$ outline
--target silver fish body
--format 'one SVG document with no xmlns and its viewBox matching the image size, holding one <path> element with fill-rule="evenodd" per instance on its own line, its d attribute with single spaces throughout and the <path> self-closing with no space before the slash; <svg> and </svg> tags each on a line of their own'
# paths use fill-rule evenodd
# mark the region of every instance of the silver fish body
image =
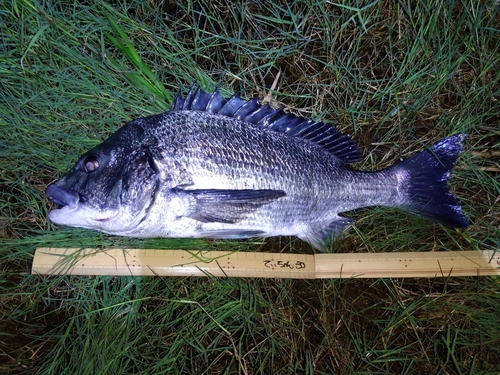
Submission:
<svg viewBox="0 0 500 375">
<path fill-rule="evenodd" d="M 163 114 L 135 120 L 125 125 L 100 145 L 84 154 L 68 174 L 47 188 L 48 197 L 64 207 L 50 212 L 49 219 L 57 224 L 94 229 L 117 235 L 139 237 L 184 237 L 239 238 L 295 235 L 323 251 L 333 235 L 352 223 L 338 214 L 358 208 L 378 205 L 405 208 L 444 224 L 457 227 L 467 227 L 467 221 L 454 197 L 448 190 L 447 180 L 457 157 L 463 152 L 464 135 L 455 135 L 438 142 L 431 148 L 389 168 L 376 172 L 355 171 L 347 165 L 360 158 L 359 152 L 351 140 L 331 126 L 287 114 L 259 104 L 256 99 L 245 101 L 236 95 L 226 101 L 218 92 L 207 93 L 193 87 L 186 98 L 179 96 L 172 110 Z"/>
</svg>

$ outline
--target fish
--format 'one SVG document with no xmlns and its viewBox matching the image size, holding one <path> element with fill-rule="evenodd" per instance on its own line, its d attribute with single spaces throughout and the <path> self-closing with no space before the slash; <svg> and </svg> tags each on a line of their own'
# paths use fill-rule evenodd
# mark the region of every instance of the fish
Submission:
<svg viewBox="0 0 500 375">
<path fill-rule="evenodd" d="M 342 133 L 332 124 L 301 117 L 259 102 L 258 96 L 245 100 L 237 93 L 226 99 L 218 90 L 204 91 L 195 83 L 186 95 L 178 94 L 169 112 L 131 120 L 99 145 L 82 155 L 69 172 L 45 189 L 49 199 L 61 207 L 50 211 L 48 217 L 55 224 L 96 230 L 114 235 L 141 238 L 200 238 L 233 239 L 280 236 L 295 236 L 321 251 L 327 250 L 334 237 L 352 225 L 354 221 L 340 214 L 370 206 L 387 206 L 406 210 L 449 227 L 466 228 L 469 222 L 455 196 L 449 190 L 448 179 L 458 157 L 463 153 L 467 134 L 455 134 L 441 140 L 414 155 L 387 168 L 376 171 L 355 170 L 351 165 L 363 158 L 351 136 Z"/>
</svg>

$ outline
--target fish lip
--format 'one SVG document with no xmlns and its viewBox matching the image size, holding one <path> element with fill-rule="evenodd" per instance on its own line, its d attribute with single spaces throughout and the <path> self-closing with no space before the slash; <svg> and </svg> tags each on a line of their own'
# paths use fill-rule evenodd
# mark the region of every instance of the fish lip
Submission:
<svg viewBox="0 0 500 375">
<path fill-rule="evenodd" d="M 81 213 L 82 208 L 85 212 L 85 208 L 83 208 L 78 204 L 72 207 L 67 205 L 60 208 L 51 210 L 48 215 L 49 220 L 55 224 L 59 225 L 63 225 L 76 226 L 91 229 L 96 229 L 96 225 L 92 223 L 105 223 L 110 221 L 118 215 L 119 215 L 119 211 L 118 211 L 112 215 L 103 217 L 91 217 L 87 215 Z M 75 217 L 79 217 L 78 226 L 71 218 Z"/>
<path fill-rule="evenodd" d="M 76 191 L 64 189 L 57 185 L 57 182 L 48 186 L 46 190 L 46 195 L 47 193 L 49 199 L 53 202 L 64 207 L 68 207 L 72 209 L 76 208 L 81 198 L 79 194 Z"/>
<path fill-rule="evenodd" d="M 76 205 L 72 207 L 67 205 L 64 205 L 60 208 L 54 209 L 49 211 L 48 216 L 49 220 L 54 223 L 58 225 L 65 225 L 65 223 L 61 219 L 61 215 L 66 215 L 66 216 L 73 211 L 75 211 L 78 209 L 78 205 Z"/>
<path fill-rule="evenodd" d="M 62 206 L 62 207 L 55 209 L 50 210 L 49 213 L 49 217 L 61 212 L 67 212 L 76 211 L 78 207 L 78 205 L 73 206 L 63 205 Z M 55 214 L 52 214 L 53 213 Z"/>
<path fill-rule="evenodd" d="M 58 181 L 46 187 L 46 193 L 50 201 L 60 206 L 59 208 L 54 209 L 49 211 L 49 219 L 53 222 L 59 225 L 65 225 L 64 220 L 58 220 L 63 216 L 75 215 L 81 207 L 81 203 L 85 202 L 85 199 L 76 191 L 58 186 Z M 94 217 L 87 217 L 86 220 L 91 223 L 93 222 L 104 223 L 109 221 L 116 217 L 119 212 L 110 216 L 92 218 Z"/>
</svg>

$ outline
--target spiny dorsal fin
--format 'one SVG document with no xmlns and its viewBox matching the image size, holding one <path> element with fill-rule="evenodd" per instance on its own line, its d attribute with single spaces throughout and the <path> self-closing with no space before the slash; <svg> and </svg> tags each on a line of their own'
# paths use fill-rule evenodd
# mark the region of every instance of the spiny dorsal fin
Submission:
<svg viewBox="0 0 500 375">
<path fill-rule="evenodd" d="M 247 100 L 242 99 L 238 92 L 228 99 L 221 96 L 218 89 L 211 92 L 205 92 L 195 83 L 191 87 L 185 98 L 179 93 L 176 98 L 172 107 L 172 111 L 183 110 L 197 110 L 226 116 L 267 128 L 271 130 L 295 137 L 299 137 L 314 142 L 333 154 L 346 164 L 351 164 L 361 159 L 361 155 L 356 145 L 348 135 L 343 134 L 332 125 L 297 116 L 293 114 L 284 112 L 282 108 L 274 109 L 267 104 L 261 105 L 257 97 Z"/>
</svg>

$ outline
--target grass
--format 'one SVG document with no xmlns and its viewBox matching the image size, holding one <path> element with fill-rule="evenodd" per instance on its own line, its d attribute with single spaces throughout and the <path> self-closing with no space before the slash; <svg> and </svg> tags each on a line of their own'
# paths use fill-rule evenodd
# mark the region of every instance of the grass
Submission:
<svg viewBox="0 0 500 375">
<path fill-rule="evenodd" d="M 51 206 L 44 193 L 45 187 L 68 170 L 80 154 L 93 147 L 130 119 L 167 111 L 176 92 L 185 90 L 195 79 L 210 90 L 224 77 L 223 94 L 240 90 L 245 98 L 255 94 L 294 113 L 336 123 L 359 143 L 365 157 L 356 167 L 370 170 L 386 167 L 447 135 L 459 132 L 469 133 L 467 152 L 461 157 L 450 182 L 472 224 L 464 231 L 450 229 L 398 211 L 379 208 L 348 213 L 357 220 L 355 227 L 335 241 L 333 252 L 437 251 L 475 249 L 499 250 L 500 242 L 500 103 L 500 8 L 496 1 L 333 2 L 311 1 L 232 2 L 194 1 L 182 4 L 133 1 L 116 5 L 14 0 L 0 10 L 0 373 L 27 374 L 325 374 L 337 373 L 466 374 L 495 374 L 500 372 L 499 286 L 497 278 L 394 279 L 362 280 L 280 280 L 117 277 L 48 277 L 29 274 L 36 246 L 129 246 L 147 248 L 220 248 L 247 251 L 311 251 L 300 241 L 286 238 L 247 242 L 157 239 L 141 241 L 51 225 L 46 216 Z"/>
</svg>

